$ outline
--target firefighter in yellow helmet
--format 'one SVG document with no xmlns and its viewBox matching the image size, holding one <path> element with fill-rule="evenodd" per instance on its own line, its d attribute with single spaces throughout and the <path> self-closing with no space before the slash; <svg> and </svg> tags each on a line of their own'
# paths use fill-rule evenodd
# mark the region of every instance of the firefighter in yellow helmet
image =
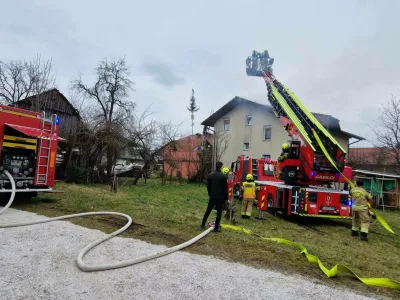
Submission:
<svg viewBox="0 0 400 300">
<path fill-rule="evenodd" d="M 256 197 L 256 185 L 253 179 L 253 178 L 252 174 L 247 174 L 246 179 L 246 181 L 242 183 L 243 196 L 242 205 L 242 213 L 241 211 L 242 218 L 247 218 L 248 220 L 251 216 L 252 211 L 252 207 Z"/>
<path fill-rule="evenodd" d="M 367 237 L 370 225 L 371 220 L 370 215 L 375 219 L 375 215 L 369 211 L 368 200 L 372 200 L 372 195 L 362 188 L 363 184 L 363 180 L 357 180 L 356 185 L 358 185 L 350 190 L 350 194 L 353 200 L 352 207 L 352 236 L 358 236 L 360 230 L 361 240 L 368 241 Z"/>
<path fill-rule="evenodd" d="M 236 224 L 236 216 L 235 218 L 236 212 L 236 204 L 234 201 L 233 197 L 231 196 L 226 203 L 224 209 L 225 213 L 225 217 L 226 219 L 231 221 L 233 223 L 231 224 Z M 229 180 L 229 175 L 230 169 L 227 167 L 223 167 L 222 169 L 222 173 L 227 176 L 228 182 Z"/>
<path fill-rule="evenodd" d="M 284 143 L 283 145 L 282 143 L 282 152 L 278 159 L 278 161 L 282 161 L 288 158 L 289 152 L 289 145 L 288 143 Z"/>
<path fill-rule="evenodd" d="M 225 167 L 222 168 L 222 173 L 227 176 L 228 176 L 229 170 L 229 168 Z"/>
</svg>

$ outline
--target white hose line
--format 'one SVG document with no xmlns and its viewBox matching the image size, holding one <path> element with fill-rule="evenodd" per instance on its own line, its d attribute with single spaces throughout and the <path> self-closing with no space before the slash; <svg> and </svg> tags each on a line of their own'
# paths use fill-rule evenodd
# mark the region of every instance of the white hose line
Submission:
<svg viewBox="0 0 400 300">
<path fill-rule="evenodd" d="M 84 263 L 83 260 L 84 256 L 92 249 L 98 245 L 125 231 L 132 223 L 132 218 L 128 215 L 116 212 L 90 212 L 88 213 L 81 213 L 56 217 L 38 221 L 7 224 L 0 224 L 0 228 L 7 228 L 32 225 L 50 222 L 60 220 L 78 217 L 98 215 L 110 215 L 124 217 L 128 222 L 123 227 L 118 230 L 113 232 L 104 238 L 98 240 L 90 244 L 80 251 L 76 259 L 76 263 L 81 270 L 86 272 L 95 271 L 100 271 L 125 267 L 133 265 L 153 259 L 178 251 L 193 244 L 211 232 L 215 227 L 211 227 L 187 242 L 181 244 L 155 253 L 144 256 L 138 258 L 95 265 L 89 265 Z M 9 173 L 8 171 L 3 171 L 11 181 L 12 191 L 10 199 L 6 206 L 0 211 L 0 214 L 5 212 L 10 206 L 14 200 L 16 191 L 15 181 Z"/>
<path fill-rule="evenodd" d="M 4 213 L 11 205 L 14 199 L 16 191 L 16 187 L 14 179 L 12 177 L 6 169 L 4 172 L 9 179 L 10 179 L 12 190 L 11 194 L 10 199 L 6 205 L 1 211 L 0 209 L 0 214 Z"/>
</svg>

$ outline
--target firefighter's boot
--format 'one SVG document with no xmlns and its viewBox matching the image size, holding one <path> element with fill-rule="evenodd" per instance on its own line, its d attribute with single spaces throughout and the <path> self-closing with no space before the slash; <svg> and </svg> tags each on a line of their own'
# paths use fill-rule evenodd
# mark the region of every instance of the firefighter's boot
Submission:
<svg viewBox="0 0 400 300">
<path fill-rule="evenodd" d="M 351 235 L 352 236 L 359 236 L 359 232 L 355 230 L 352 230 Z"/>
<path fill-rule="evenodd" d="M 367 235 L 369 235 L 367 233 L 363 232 L 361 232 L 361 240 L 364 241 L 368 241 Z"/>
</svg>

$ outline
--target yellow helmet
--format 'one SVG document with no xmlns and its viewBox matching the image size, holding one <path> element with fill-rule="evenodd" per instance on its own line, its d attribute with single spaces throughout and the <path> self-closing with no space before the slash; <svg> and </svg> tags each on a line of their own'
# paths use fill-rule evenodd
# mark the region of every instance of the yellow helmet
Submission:
<svg viewBox="0 0 400 300">
<path fill-rule="evenodd" d="M 247 174 L 246 176 L 246 180 L 253 180 L 253 175 L 251 174 Z"/>
<path fill-rule="evenodd" d="M 226 175 L 227 174 L 228 174 L 230 170 L 229 169 L 228 167 L 223 167 L 222 169 L 222 173 Z"/>
<path fill-rule="evenodd" d="M 287 143 L 283 143 L 282 145 L 282 149 L 287 150 L 285 149 L 289 149 L 289 144 Z"/>
</svg>

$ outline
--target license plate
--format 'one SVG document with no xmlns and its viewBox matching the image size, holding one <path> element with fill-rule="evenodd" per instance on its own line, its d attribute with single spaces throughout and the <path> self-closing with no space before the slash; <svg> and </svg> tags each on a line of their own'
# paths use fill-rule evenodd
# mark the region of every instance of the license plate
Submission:
<svg viewBox="0 0 400 300">
<path fill-rule="evenodd" d="M 333 211 L 337 209 L 334 207 L 321 206 L 321 210 L 332 211 Z"/>
</svg>

